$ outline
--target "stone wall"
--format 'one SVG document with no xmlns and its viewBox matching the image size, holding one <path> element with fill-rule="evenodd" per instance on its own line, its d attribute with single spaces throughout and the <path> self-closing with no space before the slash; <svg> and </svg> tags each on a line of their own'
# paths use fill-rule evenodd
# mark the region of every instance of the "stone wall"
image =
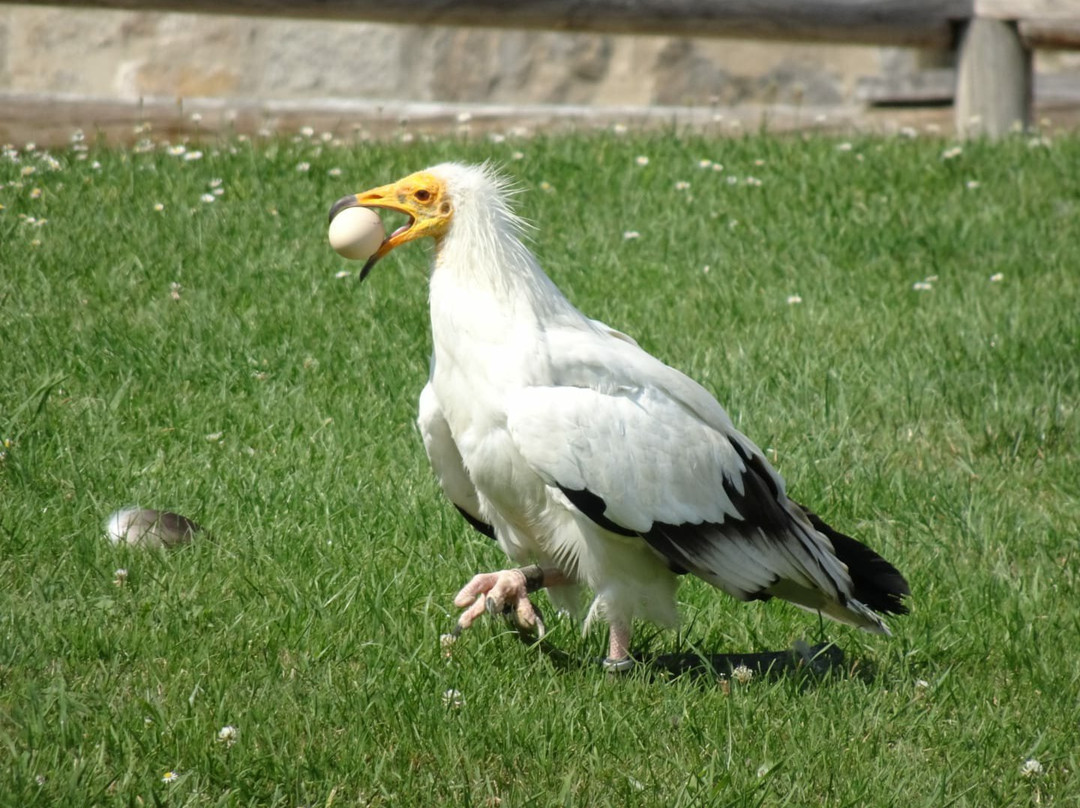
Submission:
<svg viewBox="0 0 1080 808">
<path fill-rule="evenodd" d="M 786 103 L 826 106 L 850 102 L 857 78 L 879 72 L 879 48 L 640 36 L 622 36 L 402 26 L 372 24 L 90 10 L 0 5 L 0 91 L 27 93 L 63 93 L 129 99 L 144 97 L 342 98 L 479 103 L 563 103 L 604 105 Z"/>
</svg>

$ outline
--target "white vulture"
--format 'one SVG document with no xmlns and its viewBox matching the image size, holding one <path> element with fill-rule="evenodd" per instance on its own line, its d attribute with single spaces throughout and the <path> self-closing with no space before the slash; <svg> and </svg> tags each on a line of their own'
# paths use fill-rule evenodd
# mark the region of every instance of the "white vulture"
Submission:
<svg viewBox="0 0 1080 808">
<path fill-rule="evenodd" d="M 609 624 L 608 668 L 627 668 L 633 621 L 640 617 L 666 626 L 676 622 L 675 594 L 680 574 L 690 573 L 742 601 L 776 598 L 871 632 L 889 633 L 877 612 L 903 614 L 908 582 L 891 564 L 857 541 L 838 532 L 786 495 L 784 481 L 706 389 L 641 349 L 633 339 L 579 312 L 551 281 L 522 240 L 522 221 L 510 210 L 508 184 L 491 167 L 446 163 L 334 203 L 329 218 L 354 205 L 406 213 L 409 222 L 389 235 L 364 266 L 361 279 L 381 257 L 399 245 L 428 236 L 436 242 L 429 297 L 433 350 L 429 380 L 420 397 L 418 422 L 427 453 L 443 491 L 473 526 L 494 538 L 512 561 L 529 566 L 476 575 L 455 597 L 463 630 L 486 611 L 510 614 L 524 627 L 536 627 L 539 617 L 527 595 L 545 587 L 558 605 L 574 602 L 581 584 L 595 593 L 585 624 L 597 618 Z"/>
</svg>

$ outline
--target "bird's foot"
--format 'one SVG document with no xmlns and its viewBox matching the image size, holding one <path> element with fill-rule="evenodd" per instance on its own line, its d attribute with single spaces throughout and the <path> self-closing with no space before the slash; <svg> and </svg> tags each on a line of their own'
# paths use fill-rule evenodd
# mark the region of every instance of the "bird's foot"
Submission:
<svg viewBox="0 0 1080 808">
<path fill-rule="evenodd" d="M 459 618 L 454 631 L 455 636 L 470 627 L 474 621 L 486 612 L 493 616 L 504 616 L 519 633 L 539 640 L 547 632 L 541 613 L 529 600 L 526 575 L 519 568 L 475 575 L 455 596 L 454 605 L 465 610 Z"/>
</svg>

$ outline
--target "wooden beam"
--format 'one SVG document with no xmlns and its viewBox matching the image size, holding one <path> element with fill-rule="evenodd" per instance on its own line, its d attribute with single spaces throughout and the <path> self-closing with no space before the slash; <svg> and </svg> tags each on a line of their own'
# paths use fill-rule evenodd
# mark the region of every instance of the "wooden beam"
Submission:
<svg viewBox="0 0 1080 808">
<path fill-rule="evenodd" d="M 1080 4 L 1075 0 L 974 0 L 974 16 L 994 19 L 1011 20 L 1020 20 L 1036 18 L 1046 20 L 1076 20 L 1080 15 Z"/>
<path fill-rule="evenodd" d="M 344 20 L 423 25 L 442 25 L 616 33 L 719 37 L 935 47 L 952 46 L 955 23 L 972 16 L 974 0 L 726 0 L 29 0 L 30 5 L 42 5 L 168 12 L 196 12 Z"/>
<path fill-rule="evenodd" d="M 1001 137 L 1018 128 L 1026 128 L 1030 121 L 1033 75 L 1031 51 L 1024 46 L 1015 22 L 994 19 L 974 18 L 966 27 L 960 44 L 955 111 L 956 128 L 961 137 L 984 136 L 995 138 Z"/>
<path fill-rule="evenodd" d="M 1077 10 L 1077 17 L 1071 20 L 1021 19 L 1018 23 L 1020 35 L 1026 47 L 1030 49 L 1080 49 L 1080 6 Z"/>
</svg>

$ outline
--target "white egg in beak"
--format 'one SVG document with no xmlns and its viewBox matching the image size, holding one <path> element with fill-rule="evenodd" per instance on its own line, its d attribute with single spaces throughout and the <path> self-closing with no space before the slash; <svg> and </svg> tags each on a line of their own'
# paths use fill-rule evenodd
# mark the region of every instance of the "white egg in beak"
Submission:
<svg viewBox="0 0 1080 808">
<path fill-rule="evenodd" d="M 335 213 L 330 222 L 328 235 L 330 244 L 339 255 L 350 260 L 365 261 L 376 253 L 386 236 L 383 224 L 378 214 L 369 208 L 359 207 L 347 207 Z"/>
</svg>

